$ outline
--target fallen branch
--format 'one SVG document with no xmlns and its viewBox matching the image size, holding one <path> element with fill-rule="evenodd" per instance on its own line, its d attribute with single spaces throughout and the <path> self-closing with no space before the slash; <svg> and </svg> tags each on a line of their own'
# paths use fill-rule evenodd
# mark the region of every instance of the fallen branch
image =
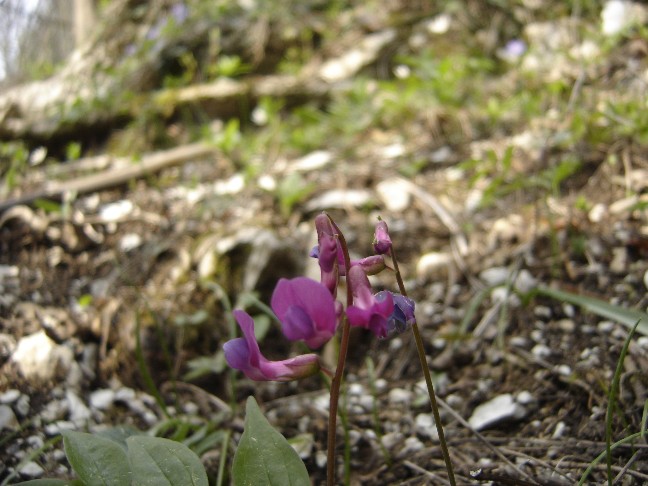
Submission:
<svg viewBox="0 0 648 486">
<path fill-rule="evenodd" d="M 18 204 L 30 204 L 39 199 L 55 199 L 59 200 L 67 193 L 83 194 L 121 185 L 133 180 L 158 172 L 163 169 L 194 159 L 207 156 L 214 153 L 214 148 L 204 143 L 194 143 L 147 155 L 138 161 L 127 158 L 116 158 L 113 163 L 113 168 L 89 175 L 65 181 L 52 181 L 46 184 L 41 190 L 10 199 L 0 201 L 0 213 Z"/>
</svg>

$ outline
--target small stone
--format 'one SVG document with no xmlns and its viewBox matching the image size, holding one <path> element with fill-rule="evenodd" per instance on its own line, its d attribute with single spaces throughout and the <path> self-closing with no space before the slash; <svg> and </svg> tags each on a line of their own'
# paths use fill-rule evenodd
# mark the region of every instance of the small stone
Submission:
<svg viewBox="0 0 648 486">
<path fill-rule="evenodd" d="M 116 393 L 111 389 L 100 389 L 92 392 L 89 398 L 89 403 L 92 408 L 102 410 L 106 410 L 110 408 L 113 404 L 115 400 Z"/>
<path fill-rule="evenodd" d="M 21 374 L 29 381 L 33 382 L 46 381 L 50 381 L 57 376 L 63 376 L 67 375 L 73 360 L 73 354 L 71 350 L 64 346 L 58 345 L 47 336 L 43 330 L 22 338 L 21 338 L 16 347 L 11 359 L 16 365 Z"/>
<path fill-rule="evenodd" d="M 121 200 L 116 202 L 104 205 L 99 211 L 100 218 L 105 222 L 115 222 L 123 219 L 131 214 L 134 210 L 134 204 L 129 200 Z"/>
<path fill-rule="evenodd" d="M 532 348 L 531 352 L 536 358 L 543 359 L 547 358 L 552 355 L 551 349 L 547 346 L 543 344 L 537 344 Z"/>
<path fill-rule="evenodd" d="M 389 179 L 379 182 L 376 186 L 376 190 L 386 209 L 395 212 L 399 212 L 403 211 L 409 207 L 411 203 L 411 194 L 409 191 L 409 184 L 401 179 Z"/>
<path fill-rule="evenodd" d="M 628 255 L 628 251 L 626 247 L 617 247 L 612 249 L 612 260 L 609 267 L 611 272 L 617 274 L 627 274 L 629 256 Z"/>
<path fill-rule="evenodd" d="M 517 291 L 523 293 L 527 293 L 534 289 L 537 285 L 537 281 L 530 272 L 526 269 L 521 269 L 518 274 L 514 284 Z"/>
<path fill-rule="evenodd" d="M 416 430 L 417 434 L 427 437 L 434 441 L 438 441 L 439 437 L 437 429 L 432 414 L 420 413 L 415 418 L 415 422 Z"/>
<path fill-rule="evenodd" d="M 68 403 L 69 411 L 69 417 L 72 422 L 79 426 L 84 425 L 91 417 L 91 413 L 89 409 L 81 399 L 78 395 L 77 395 L 71 390 L 67 390 L 66 395 L 66 399 Z"/>
<path fill-rule="evenodd" d="M 524 390 L 520 392 L 515 397 L 517 402 L 523 405 L 528 405 L 535 402 L 535 398 L 529 391 L 525 390 Z"/>
<path fill-rule="evenodd" d="M 557 322 L 558 328 L 562 331 L 568 333 L 573 333 L 576 327 L 576 323 L 571 319 L 562 319 Z"/>
<path fill-rule="evenodd" d="M 21 395 L 20 391 L 16 389 L 10 389 L 0 395 L 0 403 L 3 404 L 10 404 L 16 401 Z"/>
<path fill-rule="evenodd" d="M 552 439 L 558 439 L 562 437 L 567 428 L 565 422 L 561 421 L 559 421 L 556 425 L 556 426 L 552 435 Z"/>
<path fill-rule="evenodd" d="M 7 430 L 17 430 L 19 427 L 19 423 L 11 407 L 3 404 L 4 405 L 0 405 L 0 430 L 6 429 Z"/>
<path fill-rule="evenodd" d="M 412 392 L 408 390 L 401 388 L 393 388 L 389 393 L 388 399 L 391 404 L 410 404 L 412 397 Z"/>
<path fill-rule="evenodd" d="M 377 392 L 381 392 L 386 390 L 388 383 L 384 378 L 379 378 L 375 380 L 374 385 L 376 389 Z"/>
<path fill-rule="evenodd" d="M 29 477 L 36 478 L 41 477 L 44 473 L 44 469 L 36 463 L 32 461 L 29 461 L 22 466 L 19 470 L 19 474 Z"/>
<path fill-rule="evenodd" d="M 143 242 L 142 238 L 139 234 L 135 233 L 129 233 L 120 238 L 119 244 L 119 248 L 122 252 L 127 253 L 141 246 Z"/>
<path fill-rule="evenodd" d="M 480 272 L 479 277 L 486 285 L 492 286 L 501 285 L 505 283 L 510 277 L 510 272 L 508 268 L 504 267 L 493 267 Z"/>
<path fill-rule="evenodd" d="M 416 269 L 417 276 L 420 278 L 426 278 L 433 279 L 447 274 L 449 266 L 452 264 L 452 256 L 447 253 L 431 252 L 421 256 L 417 264 Z"/>
<path fill-rule="evenodd" d="M 392 449 L 398 445 L 403 442 L 403 434 L 399 432 L 390 432 L 383 435 L 381 441 L 382 445 L 388 450 Z"/>
<path fill-rule="evenodd" d="M 316 464 L 319 468 L 323 468 L 326 466 L 327 462 L 327 455 L 326 451 L 319 450 L 316 452 L 315 459 Z"/>
<path fill-rule="evenodd" d="M 597 328 L 601 333 L 605 333 L 606 334 L 612 332 L 615 327 L 615 323 L 611 321 L 602 321 L 597 324 Z"/>
<path fill-rule="evenodd" d="M 607 214 L 607 205 L 600 203 L 596 203 L 591 209 L 588 214 L 588 217 L 591 223 L 600 223 Z"/>
<path fill-rule="evenodd" d="M 48 424 L 44 428 L 45 433 L 50 436 L 58 435 L 65 430 L 74 430 L 77 428 L 73 422 L 65 420 L 61 420 L 56 422 Z"/>
<path fill-rule="evenodd" d="M 34 449 L 39 449 L 43 447 L 44 446 L 44 442 L 43 438 L 39 435 L 32 435 L 27 438 L 26 441 L 29 446 Z"/>
<path fill-rule="evenodd" d="M 555 369 L 556 372 L 562 376 L 570 376 L 572 372 L 572 371 L 571 367 L 565 364 L 561 365 L 558 365 Z"/>
<path fill-rule="evenodd" d="M 22 394 L 18 399 L 15 404 L 15 410 L 20 416 L 25 417 L 29 414 L 30 408 L 30 398 L 28 395 Z"/>
<path fill-rule="evenodd" d="M 416 452 L 423 450 L 426 446 L 416 437 L 408 437 L 405 441 L 405 443 L 400 455 L 400 456 L 404 457 L 405 456 L 409 456 Z"/>
<path fill-rule="evenodd" d="M 496 397 L 491 400 L 476 407 L 472 415 L 469 419 L 470 426 L 479 431 L 502 421 L 514 419 L 517 420 L 524 418 L 526 415 L 526 410 L 522 405 L 515 401 L 511 394 L 504 394 Z"/>
</svg>

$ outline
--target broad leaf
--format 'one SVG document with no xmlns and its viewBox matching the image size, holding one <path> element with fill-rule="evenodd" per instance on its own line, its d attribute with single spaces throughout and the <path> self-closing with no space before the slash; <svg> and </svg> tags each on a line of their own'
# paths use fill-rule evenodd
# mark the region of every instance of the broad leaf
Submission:
<svg viewBox="0 0 648 486">
<path fill-rule="evenodd" d="M 233 485 L 238 486 L 254 486 L 258 485 L 281 486 L 285 485 L 294 486 L 310 486 L 310 480 L 305 466 L 297 454 L 282 435 L 271 426 L 262 413 L 253 397 L 248 397 L 246 408 L 246 415 L 243 434 L 233 460 Z"/>
<path fill-rule="evenodd" d="M 174 486 L 178 485 L 189 486 L 208 486 L 207 474 L 198 456 L 183 444 L 168 439 L 145 436 L 132 436 L 127 439 L 128 452 L 133 474 L 133 484 L 140 486 Z"/>
<path fill-rule="evenodd" d="M 38 479 L 26 481 L 25 482 L 15 483 L 15 486 L 83 486 L 82 482 L 75 480 L 67 480 L 53 479 L 41 478 L 43 479 Z"/>
<path fill-rule="evenodd" d="M 86 433 L 73 431 L 62 431 L 66 455 L 73 469 L 87 486 L 123 486 L 131 484 L 131 472 L 128 466 L 128 460 L 125 450 L 116 442 L 110 439 Z"/>
</svg>

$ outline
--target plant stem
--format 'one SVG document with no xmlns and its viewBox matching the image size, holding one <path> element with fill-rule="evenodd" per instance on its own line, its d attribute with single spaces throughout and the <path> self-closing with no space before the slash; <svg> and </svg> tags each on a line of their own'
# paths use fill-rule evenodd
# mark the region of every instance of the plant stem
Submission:
<svg viewBox="0 0 648 486">
<path fill-rule="evenodd" d="M 331 382 L 330 393 L 330 400 L 327 445 L 327 486 L 334 486 L 335 482 L 335 458 L 337 418 L 340 392 L 341 385 L 343 380 L 344 370 L 349 342 L 350 326 L 345 313 L 342 320 L 342 333 L 338 357 L 338 361 L 334 376 Z M 347 276 L 350 268 L 350 258 L 345 238 L 333 220 L 327 215 L 333 227 L 336 232 L 336 236 L 339 240 L 344 256 L 345 273 Z M 347 284 L 347 307 L 353 304 L 353 297 L 351 287 Z"/>
<path fill-rule="evenodd" d="M 442 425 L 438 406 L 424 348 L 423 341 L 416 321 L 413 322 L 412 327 L 421 366 L 425 379 L 431 406 L 446 468 L 451 486 L 456 486 L 456 482 L 450 457 L 449 452 Z M 395 252 L 392 245 L 390 252 L 399 289 L 403 296 L 407 296 L 407 293 L 399 269 Z"/>
</svg>

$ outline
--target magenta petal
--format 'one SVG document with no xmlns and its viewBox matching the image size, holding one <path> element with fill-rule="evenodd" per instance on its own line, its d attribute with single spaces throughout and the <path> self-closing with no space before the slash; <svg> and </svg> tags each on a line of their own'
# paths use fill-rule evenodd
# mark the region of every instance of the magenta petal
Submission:
<svg viewBox="0 0 648 486">
<path fill-rule="evenodd" d="M 226 360 L 231 367 L 242 371 L 248 378 L 258 381 L 289 381 L 312 375 L 320 369 L 318 356 L 313 354 L 302 355 L 280 361 L 269 361 L 260 352 L 254 333 L 254 321 L 248 314 L 240 310 L 235 310 L 234 315 L 245 337 L 231 340 L 225 343 L 223 347 Z"/>
<path fill-rule="evenodd" d="M 318 282 L 304 277 L 298 277 L 293 279 L 281 279 L 276 286 L 271 299 L 271 307 L 281 322 L 284 333 L 290 340 L 299 335 L 310 348 L 317 348 L 329 340 L 335 333 L 337 322 L 335 303 L 334 298 L 325 286 Z M 303 315 L 297 320 L 293 320 L 297 317 L 297 310 L 288 311 L 293 307 L 299 307 L 311 321 L 312 332 L 306 332 L 307 323 Z"/>
<path fill-rule="evenodd" d="M 293 341 L 298 340 L 304 340 L 312 337 L 315 332 L 315 329 L 313 321 L 301 307 L 291 305 L 285 313 L 282 322 L 282 330 L 284 334 L 288 339 Z"/>
</svg>

